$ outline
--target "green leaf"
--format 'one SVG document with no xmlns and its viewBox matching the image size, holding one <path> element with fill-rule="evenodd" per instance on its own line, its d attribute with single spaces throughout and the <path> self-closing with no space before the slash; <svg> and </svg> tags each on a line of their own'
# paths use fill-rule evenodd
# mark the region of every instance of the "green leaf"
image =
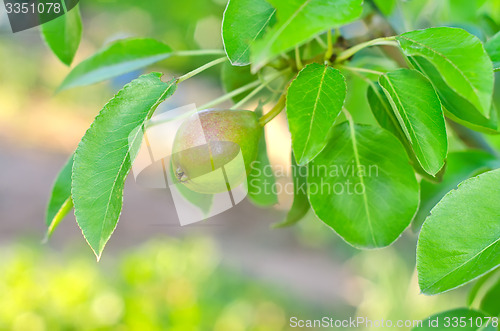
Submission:
<svg viewBox="0 0 500 331">
<path fill-rule="evenodd" d="M 433 65 L 423 57 L 417 56 L 409 59 L 412 64 L 429 78 L 433 84 L 439 96 L 445 111 L 446 116 L 454 121 L 474 130 L 492 134 L 498 134 L 497 129 L 497 114 L 493 106 L 491 109 L 489 119 L 483 115 L 467 100 L 463 98 L 452 90 L 446 83 Z"/>
<path fill-rule="evenodd" d="M 440 181 L 440 174 L 433 176 L 429 175 L 421 166 L 411 145 L 401 127 L 395 113 L 392 109 L 392 106 L 383 89 L 378 83 L 375 82 L 370 84 L 367 90 L 367 99 L 373 114 L 377 122 L 381 127 L 390 132 L 402 142 L 413 167 L 419 174 L 432 181 Z"/>
<path fill-rule="evenodd" d="M 425 294 L 438 294 L 463 285 L 498 267 L 500 263 L 500 216 L 498 212 L 498 206 L 500 199 L 500 192 L 498 188 L 500 184 L 500 170 L 494 170 L 462 182 L 457 189 L 450 192 L 436 205 L 422 227 L 417 246 L 417 267 L 421 291 Z"/>
<path fill-rule="evenodd" d="M 448 155 L 446 169 L 441 183 L 432 183 L 425 181 L 421 181 L 421 201 L 419 210 L 412 224 L 412 228 L 415 232 L 421 227 L 426 218 L 430 213 L 432 209 L 450 190 L 457 188 L 458 184 L 467 179 L 480 173 L 498 168 L 500 167 L 500 160 L 486 152 L 478 150 L 469 150 L 471 151 L 453 152 Z"/>
<path fill-rule="evenodd" d="M 64 15 L 43 24 L 41 27 L 42 36 L 45 41 L 54 54 L 65 64 L 69 66 L 72 62 L 79 46 L 82 34 L 82 24 L 79 7 L 77 5 L 73 10 L 69 11 Z"/>
<path fill-rule="evenodd" d="M 486 116 L 490 116 L 491 103 L 494 81 L 491 61 L 480 40 L 476 37 L 461 29 L 445 27 L 438 27 L 404 33 L 396 38 L 406 55 L 411 57 L 420 56 L 425 58 L 433 64 L 448 86 L 456 93 L 463 98 L 470 101 L 473 106 Z"/>
<path fill-rule="evenodd" d="M 147 66 L 167 58 L 171 55 L 172 51 L 170 47 L 156 40 L 147 38 L 145 39 L 125 39 L 116 41 L 110 44 L 76 66 L 68 75 L 62 83 L 58 90 L 60 91 L 75 87 L 88 85 L 103 81 Z"/>
<path fill-rule="evenodd" d="M 489 55 L 493 63 L 494 71 L 500 71 L 500 32 L 498 32 L 498 33 L 488 40 L 485 45 L 485 48 Z"/>
<path fill-rule="evenodd" d="M 377 83 L 371 83 L 367 90 L 367 98 L 373 114 L 378 124 L 383 128 L 389 131 L 399 139 L 407 149 L 408 155 L 415 155 L 405 135 L 393 110 L 389 100 L 385 94 L 384 89 Z"/>
<path fill-rule="evenodd" d="M 497 329 L 491 325 L 491 321 L 487 319 L 485 314 L 474 310 L 470 310 L 466 308 L 460 308 L 440 313 L 432 316 L 422 321 L 422 327 L 416 327 L 411 330 L 439 330 L 458 329 L 466 331 L 473 331 L 477 330 L 492 331 Z M 488 321 L 489 321 L 489 325 L 485 326 Z"/>
<path fill-rule="evenodd" d="M 233 66 L 229 63 L 223 63 L 221 76 L 222 82 L 223 87 L 226 93 L 233 91 L 245 85 L 252 83 L 258 79 L 258 75 L 253 75 L 250 71 L 250 67 L 243 67 Z M 247 96 L 252 91 L 248 91 L 237 95 L 232 98 L 233 102 L 237 103 Z"/>
<path fill-rule="evenodd" d="M 272 228 L 281 228 L 290 226 L 294 225 L 304 218 L 310 208 L 307 192 L 307 166 L 299 166 L 296 162 L 295 157 L 292 152 L 291 160 L 292 170 L 292 176 L 294 188 L 294 198 L 292 206 L 287 215 L 285 220 L 281 222 L 274 224 Z"/>
<path fill-rule="evenodd" d="M 45 237 L 48 239 L 60 223 L 73 207 L 73 202 L 71 198 L 71 177 L 73 162 L 73 155 L 72 155 L 61 170 L 58 175 L 54 183 L 51 194 L 46 213 L 47 236 Z"/>
<path fill-rule="evenodd" d="M 379 78 L 379 82 L 383 89 L 391 105 L 405 136 L 412 148 L 420 164 L 425 171 L 434 176 L 438 173 L 443 166 L 447 153 L 448 144 L 444 117 L 440 101 L 432 85 L 427 78 L 417 71 L 405 69 L 401 69 L 383 75 Z"/>
<path fill-rule="evenodd" d="M 232 64 L 238 66 L 244 66 L 250 64 L 250 51 L 251 47 L 257 39 L 261 38 L 267 27 L 275 22 L 275 14 L 276 10 L 264 0 L 229 0 L 224 14 L 222 26 L 222 35 L 226 53 Z"/>
<path fill-rule="evenodd" d="M 266 141 L 264 129 L 262 130 L 261 137 L 259 143 L 257 158 L 251 165 L 251 170 L 247 178 L 248 188 L 248 196 L 251 202 L 257 206 L 266 207 L 274 205 L 278 203 L 278 199 L 276 193 L 276 181 L 267 153 Z M 258 117 L 262 116 L 262 109 L 260 105 L 256 111 Z"/>
<path fill-rule="evenodd" d="M 331 140 L 323 152 L 308 165 L 308 193 L 311 206 L 318 218 L 330 226 L 348 243 L 359 248 L 373 248 L 387 246 L 396 240 L 410 223 L 418 207 L 419 193 L 418 183 L 403 146 L 393 135 L 386 131 L 375 127 L 350 123 L 344 123 L 334 128 Z"/>
<path fill-rule="evenodd" d="M 269 0 L 270 4 L 277 9 L 277 23 L 265 33 L 263 37 L 255 42 L 251 48 L 251 53 L 252 71 L 257 71 L 269 61 L 281 53 L 286 52 L 306 42 L 317 34 L 329 29 L 341 26 L 357 19 L 362 14 L 362 0 Z"/>
<path fill-rule="evenodd" d="M 287 96 L 286 111 L 290 130 L 292 137 L 292 145 L 294 154 L 298 164 L 302 165 L 306 164 L 315 158 L 325 147 L 327 143 L 327 136 L 343 106 L 346 94 L 346 84 L 344 76 L 337 70 L 327 66 L 314 63 L 308 65 L 300 72 L 295 80 L 291 84 L 288 90 Z"/>
<path fill-rule="evenodd" d="M 491 316 L 500 316 L 500 278 L 496 283 L 496 284 L 491 287 L 482 299 L 480 305 L 480 309 L 484 312 Z"/>
<path fill-rule="evenodd" d="M 176 86 L 176 79 L 167 83 L 161 82 L 161 73 L 152 73 L 140 77 L 128 84 L 111 99 L 104 107 L 82 139 L 75 153 L 72 180 L 72 195 L 75 208 L 76 219 L 87 241 L 99 259 L 106 244 L 116 227 L 122 206 L 124 183 L 142 140 L 142 128 L 144 124 L 152 115 L 159 104 L 174 93 Z"/>
</svg>

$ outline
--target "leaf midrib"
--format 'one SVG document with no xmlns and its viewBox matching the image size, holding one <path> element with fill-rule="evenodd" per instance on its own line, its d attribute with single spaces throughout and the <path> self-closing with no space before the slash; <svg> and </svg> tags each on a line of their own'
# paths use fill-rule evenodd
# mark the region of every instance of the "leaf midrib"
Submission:
<svg viewBox="0 0 500 331">
<path fill-rule="evenodd" d="M 427 290 L 431 288 L 436 284 L 441 281 L 448 276 L 464 266 L 465 265 L 469 263 L 478 256 L 482 254 L 485 251 L 497 243 L 500 242 L 500 237 L 494 241 L 480 251 L 470 258 L 458 266 L 448 272 L 440 278 L 434 282 L 423 289 L 422 290 L 422 291 Z"/>
<path fill-rule="evenodd" d="M 308 135 L 302 151 L 301 158 L 302 160 L 302 158 L 306 152 L 311 136 L 312 129 L 315 116 L 318 105 L 319 100 L 322 90 L 326 74 L 328 68 L 326 65 L 325 67 L 321 77 L 317 95 L 315 101 L 313 108 L 313 110 L 309 127 Z"/>
<path fill-rule="evenodd" d="M 410 135 L 408 138 L 413 147 L 414 143 L 417 145 L 421 155 L 426 165 L 427 170 L 430 167 L 429 162 L 423 150 L 421 145 L 420 144 L 419 139 L 417 139 L 417 134 L 414 128 L 412 123 L 408 117 L 408 115 L 404 106 L 399 97 L 399 96 L 390 80 L 390 79 L 387 75 L 383 76 L 385 77 L 393 92 L 396 97 L 398 103 L 408 123 L 410 131 L 412 132 L 412 134 L 415 138 L 414 140 Z M 389 97 L 394 103 L 394 99 L 391 97 L 393 96 L 389 96 Z M 399 114 L 399 110 L 397 113 Z M 420 160 L 420 158 L 417 159 Z"/>
<path fill-rule="evenodd" d="M 406 136 L 395 116 L 390 115 L 394 115 L 391 110 L 391 109 L 388 108 L 381 95 L 380 96 L 380 92 L 374 83 L 370 80 L 369 83 L 376 96 L 379 100 L 384 110 L 388 116 L 391 122 L 395 127 L 398 133 L 402 138 L 406 137 Z"/>
<path fill-rule="evenodd" d="M 96 254 L 100 257 L 103 246 L 103 239 L 105 243 L 107 239 L 104 239 L 102 234 L 104 231 L 104 227 L 107 222 L 107 216 L 111 203 L 111 199 L 115 190 L 117 182 L 123 169 L 124 164 L 125 164 L 127 159 L 130 155 L 130 147 L 126 153 L 121 163 L 116 176 L 113 181 L 113 182 L 106 205 L 106 208 L 102 223 L 101 228 L 99 235 L 100 240 L 99 241 L 99 252 Z M 168 92 L 172 85 L 172 81 L 169 85 L 153 105 L 148 112 L 147 116 L 141 125 L 150 117 L 150 115 L 164 98 L 164 97 Z M 132 145 L 135 142 L 141 130 L 137 130 L 132 141 Z M 130 159 L 131 163 L 134 161 Z"/>
<path fill-rule="evenodd" d="M 277 31 L 272 37 L 265 47 L 264 50 L 268 51 L 272 46 L 277 39 L 298 15 L 311 1 L 312 0 L 306 0 L 289 18 Z"/>
<path fill-rule="evenodd" d="M 274 9 L 266 21 L 255 36 L 256 37 L 251 38 L 243 52 L 241 53 L 239 57 L 234 60 L 234 62 L 239 62 L 244 55 L 250 48 L 253 43 L 257 40 L 257 38 L 260 34 L 268 25 L 270 21 L 276 12 L 276 9 Z"/>
<path fill-rule="evenodd" d="M 441 57 L 453 67 L 464 79 L 470 86 L 472 89 L 476 94 L 479 92 L 475 87 L 470 81 L 466 75 L 462 72 L 460 68 L 455 65 L 448 57 L 434 49 L 433 48 L 426 45 L 417 41 L 402 35 L 400 35 L 401 38 L 406 39 L 406 40 L 417 44 L 427 49 Z M 448 86 L 452 87 L 447 82 L 446 82 Z M 478 100 L 481 105 L 482 107 L 482 104 L 480 100 Z M 455 90 L 455 92 L 457 92 L 458 93 L 459 92 Z"/>
<path fill-rule="evenodd" d="M 352 142 L 356 165 L 359 170 L 361 163 L 359 157 L 359 153 L 357 147 L 357 140 L 356 140 L 354 124 L 351 118 L 348 122 L 349 123 L 350 133 L 351 138 Z M 371 215 L 369 210 L 368 201 L 366 190 L 363 190 L 363 194 L 364 206 L 368 222 L 370 232 L 374 245 L 378 246 L 374 233 L 372 224 Z M 362 174 L 358 170 L 357 172 L 358 176 L 363 187 L 366 187 L 364 183 L 364 178 Z"/>
</svg>

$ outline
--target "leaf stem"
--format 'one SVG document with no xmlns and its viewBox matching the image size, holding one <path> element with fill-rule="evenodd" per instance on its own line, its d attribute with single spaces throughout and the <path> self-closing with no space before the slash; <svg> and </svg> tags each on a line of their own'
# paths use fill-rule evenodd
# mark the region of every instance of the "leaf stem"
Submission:
<svg viewBox="0 0 500 331">
<path fill-rule="evenodd" d="M 260 85 L 265 86 L 260 79 L 259 79 L 230 92 L 219 97 L 203 105 L 188 113 L 184 114 L 184 116 L 190 115 L 199 111 L 211 108 L 223 102 L 231 99 L 236 96 Z M 289 69 L 286 69 L 276 74 L 271 77 L 271 79 L 267 82 L 269 82 L 278 77 Z M 161 124 L 165 122 L 165 119 L 160 121 L 154 122 L 152 124 L 148 124 L 148 128 Z M 234 105 L 231 109 L 235 109 Z"/>
<path fill-rule="evenodd" d="M 197 109 L 202 110 L 210 108 L 225 101 L 232 99 L 233 97 L 256 87 L 260 85 L 261 81 L 260 80 L 256 80 L 235 90 L 234 90 L 229 93 L 223 95 L 205 104 Z"/>
<path fill-rule="evenodd" d="M 230 109 L 233 110 L 241 108 L 241 107 L 267 86 L 269 82 L 265 82 L 259 86 L 242 99 L 237 103 L 233 105 Z"/>
<path fill-rule="evenodd" d="M 351 126 L 355 125 L 354 124 L 352 116 L 348 110 L 344 107 L 343 106 L 342 111 L 344 114 L 346 118 L 350 125 Z"/>
<path fill-rule="evenodd" d="M 317 35 L 316 34 L 315 39 L 322 48 L 326 49 L 328 48 L 327 43 L 326 45 L 324 41 L 321 37 Z"/>
<path fill-rule="evenodd" d="M 193 56 L 217 55 L 225 55 L 225 50 L 212 49 L 210 50 L 196 50 L 178 51 L 172 52 L 172 56 L 178 56 L 182 57 Z"/>
<path fill-rule="evenodd" d="M 303 64 L 301 60 L 299 47 L 297 45 L 295 48 L 295 58 L 297 69 L 298 71 L 302 70 L 303 66 Z"/>
<path fill-rule="evenodd" d="M 280 56 L 287 61 L 290 61 L 290 57 L 285 53 L 281 53 Z"/>
<path fill-rule="evenodd" d="M 327 33 L 327 50 L 325 53 L 324 60 L 327 61 L 330 59 L 333 54 L 333 47 L 332 36 L 332 32 L 330 28 Z"/>
<path fill-rule="evenodd" d="M 381 45 L 385 45 L 398 46 L 397 42 L 395 42 L 396 36 L 389 37 L 384 37 L 371 40 L 354 46 L 340 53 L 335 62 L 338 63 L 345 61 L 358 52 L 368 47 L 372 46 Z"/>
<path fill-rule="evenodd" d="M 375 86 L 372 80 L 371 80 L 367 77 L 361 74 L 357 71 L 356 70 L 352 70 L 351 73 L 363 80 L 373 87 Z M 339 69 L 344 69 L 349 70 L 349 69 L 342 67 L 338 66 L 341 68 Z M 349 68 L 351 68 L 350 66 Z"/>
<path fill-rule="evenodd" d="M 262 116 L 259 120 L 259 124 L 263 127 L 269 123 L 271 121 L 278 115 L 279 115 L 286 105 L 286 93 L 283 93 L 280 98 L 276 104 L 269 112 Z"/>
<path fill-rule="evenodd" d="M 282 75 L 292 71 L 292 67 L 288 67 L 280 71 L 278 76 L 272 75 L 268 75 L 270 76 L 269 80 L 266 80 L 266 77 L 263 77 L 261 72 L 258 73 L 260 81 L 261 79 L 262 84 L 265 84 L 265 86 L 268 90 L 274 94 L 278 94 L 282 93 L 283 89 L 283 87 L 282 86 L 277 89 L 276 88 L 272 88 L 266 83 L 270 82 L 275 79 L 282 76 Z"/>
<path fill-rule="evenodd" d="M 382 75 L 385 73 L 383 72 L 369 69 L 363 68 L 353 67 L 341 65 L 337 67 L 341 68 L 339 69 L 344 69 L 353 72 L 359 72 L 378 75 Z"/>
<path fill-rule="evenodd" d="M 218 104 L 231 99 L 236 96 L 249 90 L 257 87 L 262 84 L 264 87 L 267 85 L 265 81 L 264 84 L 261 79 L 259 79 L 232 91 L 218 98 L 213 100 L 198 108 L 199 110 L 203 110 L 214 106 Z M 283 75 L 286 72 L 290 69 L 286 69 L 271 75 L 267 82 L 268 83 L 277 78 Z M 231 108 L 234 109 L 234 106 Z"/>
<path fill-rule="evenodd" d="M 180 83 L 210 68 L 226 61 L 228 57 L 221 57 L 206 64 L 178 78 L 177 83 Z"/>
</svg>

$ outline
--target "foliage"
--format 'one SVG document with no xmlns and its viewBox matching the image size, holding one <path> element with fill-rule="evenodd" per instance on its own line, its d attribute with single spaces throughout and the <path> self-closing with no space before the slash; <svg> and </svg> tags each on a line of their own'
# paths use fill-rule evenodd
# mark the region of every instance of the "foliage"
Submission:
<svg viewBox="0 0 500 331">
<path fill-rule="evenodd" d="M 57 57 L 65 64 L 70 66 L 76 53 L 81 39 L 82 31 L 82 23 L 78 5 L 64 15 L 60 16 L 57 18 L 42 25 L 42 36 Z"/>
<path fill-rule="evenodd" d="M 171 57 L 224 55 L 180 77 L 162 83 L 159 74 L 144 75 L 125 86 L 98 115 L 76 151 L 71 180 L 66 167 L 57 181 L 49 207 L 48 224 L 57 224 L 74 202 L 76 218 L 86 239 L 99 258 L 117 223 L 122 205 L 123 183 L 134 159 L 134 149 L 141 143 L 139 138 L 130 146 L 126 141 L 129 136 L 138 133 L 160 103 L 173 94 L 178 84 L 214 66 L 228 61 L 237 68 L 225 63 L 222 78 L 227 94 L 207 104 L 213 106 L 230 99 L 235 101 L 234 109 L 242 109 L 255 99 L 259 99 L 259 108 L 268 103 L 275 106 L 259 119 L 263 127 L 285 108 L 292 140 L 293 168 L 306 169 L 305 173 L 294 174 L 295 195 L 292 209 L 282 226 L 296 224 L 311 208 L 316 216 L 351 245 L 358 248 L 380 248 L 392 244 L 413 221 L 415 231 L 423 224 L 417 248 L 417 270 L 422 293 L 438 294 L 466 284 L 496 269 L 500 264 L 500 221 L 498 211 L 500 177 L 497 154 L 486 142 L 485 134 L 499 134 L 494 98 L 495 76 L 498 66 L 500 20 L 497 1 L 415 1 L 299 0 L 230 0 L 224 13 L 221 33 L 225 49 L 176 51 L 156 39 L 127 39 L 116 41 L 75 67 L 62 84 L 60 90 L 102 81 Z M 441 6 L 469 25 L 473 20 L 470 11 L 482 12 L 479 26 L 422 22 L 419 14 Z M 360 39 L 352 38 L 344 26 L 354 21 L 372 25 L 375 14 L 385 27 L 375 26 Z M 497 312 L 488 302 L 498 289 L 493 287 L 477 314 Z M 463 151 L 462 156 L 448 152 L 452 143 L 485 151 Z M 49 45 L 64 63 L 71 62 L 59 52 L 63 44 L 46 37 Z M 251 195 L 251 200 L 260 206 L 271 206 L 275 198 Z M 359 95 L 366 95 L 368 107 L 353 110 L 350 106 Z M 67 36 L 79 36 L 78 24 L 65 24 Z M 275 182 L 270 176 L 250 177 L 260 185 Z M 259 160 L 267 164 L 265 144 L 261 142 Z M 362 90 L 351 87 L 355 78 L 364 83 Z M 444 17 L 443 11 L 436 10 L 429 17 Z M 72 196 L 61 197 L 61 192 L 69 192 L 70 184 Z M 359 114 L 371 119 L 365 122 L 358 120 Z M 296 188 L 305 183 L 307 193 Z"/>
<path fill-rule="evenodd" d="M 153 39 L 134 39 L 119 40 L 114 42 L 89 58 L 77 65 L 68 75 L 59 88 L 59 91 L 73 87 L 88 85 L 112 78 L 159 61 L 168 57 L 172 54 L 170 47 L 160 42 Z"/>
<path fill-rule="evenodd" d="M 496 185 L 500 179 L 500 170 L 494 170 L 462 182 L 457 189 L 450 192 L 436 205 L 422 227 L 417 250 L 417 267 L 420 277 L 420 285 L 422 292 L 429 294 L 436 294 L 455 288 L 480 276 L 497 267 L 500 263 L 500 232 L 498 228 L 498 215 L 494 206 L 500 199 L 499 192 Z M 469 203 L 474 200 L 474 204 Z"/>
<path fill-rule="evenodd" d="M 328 134 L 336 119 L 342 109 L 345 98 L 346 90 L 346 86 L 345 79 L 339 71 L 330 67 L 314 63 L 305 67 L 291 84 L 287 92 L 287 115 L 292 136 L 292 145 L 295 157 L 299 165 L 305 165 L 314 159 L 326 146 Z"/>
<path fill-rule="evenodd" d="M 168 83 L 162 82 L 158 73 L 152 73 L 143 76 L 127 85 L 112 99 L 105 106 L 86 133 L 75 152 L 73 167 L 71 195 L 75 206 L 75 215 L 87 241 L 99 259 L 106 243 L 116 227 L 121 210 L 121 203 L 116 204 L 116 198 L 122 199 L 125 180 L 130 170 L 143 138 L 143 125 L 153 114 L 159 104 L 172 95 L 176 87 L 174 79 Z"/>
</svg>

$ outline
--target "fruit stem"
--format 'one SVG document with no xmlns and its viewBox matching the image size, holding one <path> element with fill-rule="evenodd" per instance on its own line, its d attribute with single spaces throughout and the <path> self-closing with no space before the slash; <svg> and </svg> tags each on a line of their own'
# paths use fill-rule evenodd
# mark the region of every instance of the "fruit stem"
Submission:
<svg viewBox="0 0 500 331">
<path fill-rule="evenodd" d="M 286 94 L 282 94 L 280 98 L 276 104 L 269 112 L 262 116 L 259 120 L 259 124 L 263 127 L 271 121 L 278 115 L 279 115 L 286 105 Z"/>
<path fill-rule="evenodd" d="M 398 46 L 398 42 L 395 42 L 397 36 L 392 36 L 390 37 L 384 37 L 371 40 L 354 46 L 340 53 L 335 62 L 338 63 L 345 61 L 358 52 L 368 47 L 372 46 L 381 45 L 385 45 Z"/>
<path fill-rule="evenodd" d="M 177 83 L 180 83 L 204 71 L 210 68 L 226 61 L 227 57 L 225 56 L 218 59 L 212 61 L 178 78 Z"/>
</svg>

